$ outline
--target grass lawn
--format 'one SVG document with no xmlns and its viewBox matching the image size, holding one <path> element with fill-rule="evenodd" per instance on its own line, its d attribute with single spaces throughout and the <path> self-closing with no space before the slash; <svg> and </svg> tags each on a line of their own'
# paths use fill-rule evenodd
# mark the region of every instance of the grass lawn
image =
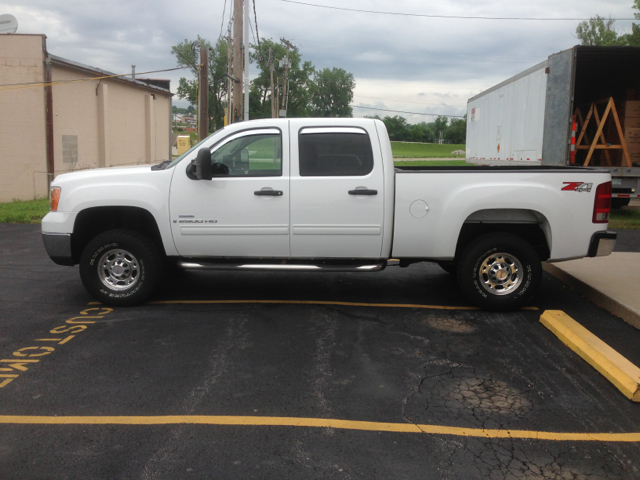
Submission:
<svg viewBox="0 0 640 480">
<path fill-rule="evenodd" d="M 466 150 L 466 145 L 462 144 L 440 144 L 418 143 L 391 142 L 392 150 L 394 158 L 459 158 L 463 159 L 465 155 L 452 155 L 451 152 L 457 150 Z"/>
<path fill-rule="evenodd" d="M 617 229 L 640 229 L 640 210 L 632 209 L 612 209 L 610 215 L 609 228 L 614 230 Z"/>
<path fill-rule="evenodd" d="M 46 198 L 37 200 L 23 201 L 18 200 L 8 203 L 0 203 L 0 223 L 31 223 L 35 224 L 40 223 L 42 218 L 49 212 L 49 200 Z"/>
</svg>

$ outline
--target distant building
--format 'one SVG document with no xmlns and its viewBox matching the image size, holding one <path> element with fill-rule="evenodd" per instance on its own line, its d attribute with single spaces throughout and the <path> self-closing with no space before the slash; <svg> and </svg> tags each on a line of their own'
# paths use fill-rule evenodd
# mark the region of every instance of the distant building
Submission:
<svg viewBox="0 0 640 480">
<path fill-rule="evenodd" d="M 168 80 L 133 80 L 130 75 L 125 77 L 105 78 L 114 74 L 52 55 L 47 52 L 45 35 L 2 34 L 0 38 L 0 202 L 48 196 L 48 183 L 58 174 L 76 170 L 121 165 L 152 164 L 171 158 L 171 94 Z"/>
</svg>

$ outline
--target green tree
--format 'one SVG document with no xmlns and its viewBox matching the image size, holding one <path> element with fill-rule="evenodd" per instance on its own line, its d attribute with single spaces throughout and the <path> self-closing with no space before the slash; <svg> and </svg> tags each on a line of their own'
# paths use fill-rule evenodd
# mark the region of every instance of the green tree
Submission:
<svg viewBox="0 0 640 480">
<path fill-rule="evenodd" d="M 421 123 L 410 125 L 410 140 L 415 142 L 419 142 L 423 143 L 432 142 L 434 137 L 433 128 L 433 123 L 419 122 Z"/>
<path fill-rule="evenodd" d="M 438 116 L 433 123 L 433 128 L 435 137 L 434 141 L 437 141 L 440 137 L 441 132 L 444 139 L 448 139 L 447 134 L 448 127 L 449 123 L 449 118 L 444 116 Z"/>
<path fill-rule="evenodd" d="M 353 99 L 353 91 L 355 87 L 355 83 L 353 75 L 340 68 L 325 68 L 315 73 L 310 88 L 310 112 L 312 116 L 321 117 L 353 117 L 353 110 L 350 105 Z"/>
<path fill-rule="evenodd" d="M 640 25 L 633 23 L 631 32 L 626 34 L 620 35 L 618 39 L 621 45 L 634 46 L 640 46 Z M 635 0 L 632 8 L 636 10 L 640 11 L 640 0 Z M 640 19 L 640 13 L 634 12 L 634 19 Z"/>
<path fill-rule="evenodd" d="M 226 104 L 227 81 L 224 75 L 227 71 L 227 41 L 221 37 L 213 48 L 211 43 L 198 36 L 204 47 L 209 49 L 209 114 L 213 121 L 209 123 L 209 131 L 212 132 L 223 126 L 224 120 L 224 108 Z M 191 104 L 188 110 L 194 111 L 192 105 L 197 104 L 198 66 L 200 57 L 194 42 L 186 40 L 172 47 L 171 51 L 176 57 L 178 66 L 190 68 L 194 79 L 180 78 L 177 93 L 179 98 L 188 100 Z"/>
<path fill-rule="evenodd" d="M 610 18 L 607 19 L 598 15 L 588 21 L 580 22 L 576 30 L 576 37 L 581 40 L 582 45 L 591 46 L 606 46 L 619 45 L 618 34 L 612 27 L 615 22 L 616 21 Z"/>
<path fill-rule="evenodd" d="M 410 139 L 409 127 L 405 118 L 398 115 L 392 117 L 386 116 L 382 119 L 387 129 L 391 141 L 405 141 Z"/>
<path fill-rule="evenodd" d="M 250 115 L 251 119 L 260 118 L 271 118 L 271 103 L 270 70 L 268 60 L 270 46 L 274 60 L 274 85 L 277 78 L 284 79 L 285 68 L 278 65 L 278 60 L 286 57 L 287 50 L 285 46 L 270 39 L 265 39 L 260 44 L 261 49 L 259 53 L 257 47 L 253 45 L 254 50 L 250 55 L 252 63 L 257 63 L 259 70 L 258 76 L 251 82 L 250 103 Z M 304 117 L 309 116 L 309 90 L 312 76 L 315 70 L 311 62 L 302 60 L 299 51 L 290 50 L 289 54 L 291 65 L 288 74 L 289 93 L 287 115 L 289 117 Z M 264 60 L 260 61 L 261 56 Z"/>
<path fill-rule="evenodd" d="M 466 114 L 463 119 L 452 119 L 446 133 L 446 139 L 450 141 L 455 144 L 462 144 L 466 143 L 466 129 L 467 125 Z"/>
</svg>

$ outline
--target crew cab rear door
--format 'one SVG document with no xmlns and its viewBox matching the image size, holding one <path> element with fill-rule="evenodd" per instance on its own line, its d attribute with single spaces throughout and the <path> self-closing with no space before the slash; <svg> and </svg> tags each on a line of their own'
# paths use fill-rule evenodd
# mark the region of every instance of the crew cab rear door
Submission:
<svg viewBox="0 0 640 480">
<path fill-rule="evenodd" d="M 384 187 L 382 161 L 377 134 L 373 122 L 369 127 L 357 126 L 346 121 L 344 126 L 323 125 L 322 121 L 296 120 L 292 119 L 290 124 L 291 146 L 291 196 L 290 219 L 291 225 L 290 242 L 291 256 L 295 258 L 380 258 L 383 238 L 384 200 Z"/>
</svg>

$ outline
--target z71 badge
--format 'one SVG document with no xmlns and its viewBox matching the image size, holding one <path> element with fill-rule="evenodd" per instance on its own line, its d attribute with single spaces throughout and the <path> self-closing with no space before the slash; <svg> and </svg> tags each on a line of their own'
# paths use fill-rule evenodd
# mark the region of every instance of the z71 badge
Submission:
<svg viewBox="0 0 640 480">
<path fill-rule="evenodd" d="M 593 183 L 575 182 L 562 182 L 566 185 L 560 190 L 567 191 L 586 192 L 590 192 L 592 188 Z"/>
</svg>

